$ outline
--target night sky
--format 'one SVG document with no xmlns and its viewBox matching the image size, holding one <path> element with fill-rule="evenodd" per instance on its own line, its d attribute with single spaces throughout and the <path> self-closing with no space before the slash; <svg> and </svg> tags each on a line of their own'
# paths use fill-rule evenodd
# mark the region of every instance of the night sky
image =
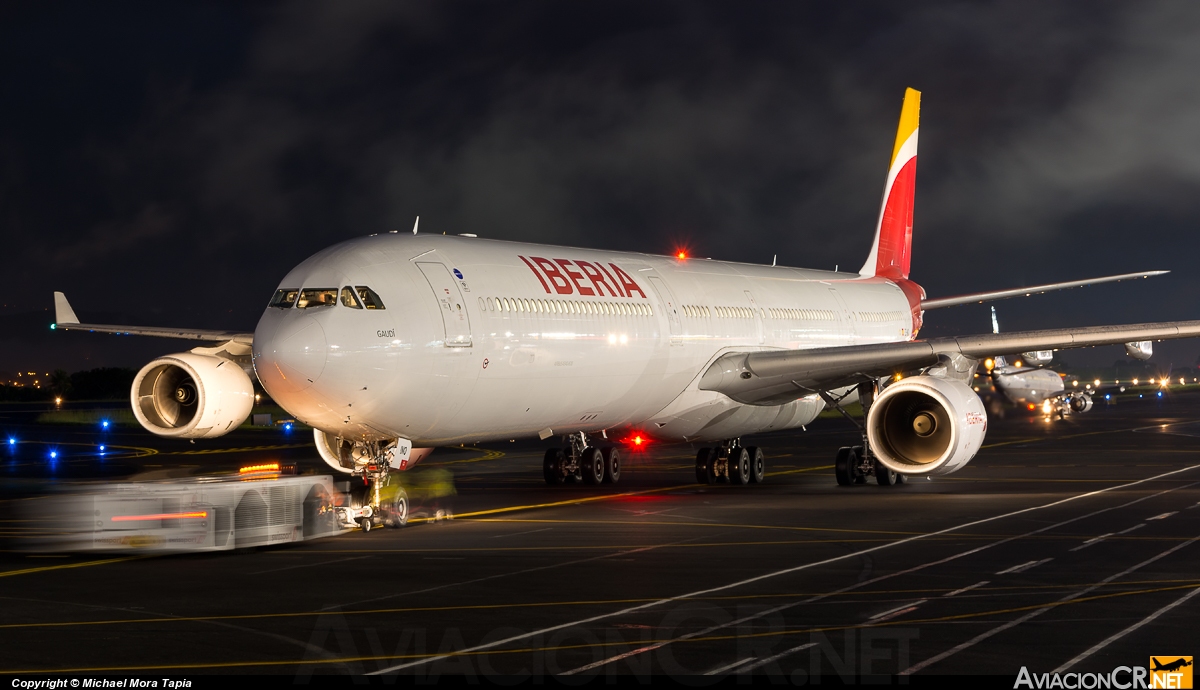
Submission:
<svg viewBox="0 0 1200 690">
<path fill-rule="evenodd" d="M 279 279 L 306 256 L 343 239 L 410 227 L 419 213 L 422 231 L 658 253 L 686 244 L 695 255 L 739 261 L 857 270 L 869 249 L 905 86 L 923 91 L 912 275 L 932 297 L 1148 269 L 1171 269 L 1171 276 L 997 303 L 1005 330 L 1200 318 L 1198 260 L 1200 236 L 1200 4 L 1172 2 L 1108 3 L 687 2 L 370 2 L 189 4 L 28 3 L 0 8 L 0 236 L 4 240 L 0 329 L 0 370 L 140 366 L 156 355 L 188 349 L 186 342 L 51 331 L 53 290 L 65 291 L 83 321 L 252 330 Z M 985 332 L 991 327 L 986 306 L 973 305 L 929 312 L 923 335 Z M 1192 366 L 1200 353 L 1200 340 L 1160 345 L 1154 361 Z M 1124 355 L 1119 347 L 1065 354 L 1071 363 L 1108 363 Z"/>
</svg>

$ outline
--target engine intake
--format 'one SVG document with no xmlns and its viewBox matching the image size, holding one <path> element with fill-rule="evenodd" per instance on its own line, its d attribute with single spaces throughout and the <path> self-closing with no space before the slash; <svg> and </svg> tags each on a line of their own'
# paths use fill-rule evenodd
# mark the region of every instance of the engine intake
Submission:
<svg viewBox="0 0 1200 690">
<path fill-rule="evenodd" d="M 867 420 L 867 434 L 873 453 L 880 463 L 896 472 L 908 475 L 944 475 L 959 470 L 969 462 L 981 447 L 986 431 L 986 415 L 982 401 L 969 386 L 955 381 L 931 376 L 916 376 L 893 384 L 885 389 L 870 408 Z"/>
<path fill-rule="evenodd" d="M 134 414 L 141 425 L 154 434 L 167 437 L 206 438 L 221 436 L 246 420 L 251 412 L 254 400 L 253 385 L 248 375 L 235 363 L 219 357 L 188 352 L 169 355 L 152 361 L 140 370 L 134 380 L 131 391 L 131 402 Z"/>
</svg>

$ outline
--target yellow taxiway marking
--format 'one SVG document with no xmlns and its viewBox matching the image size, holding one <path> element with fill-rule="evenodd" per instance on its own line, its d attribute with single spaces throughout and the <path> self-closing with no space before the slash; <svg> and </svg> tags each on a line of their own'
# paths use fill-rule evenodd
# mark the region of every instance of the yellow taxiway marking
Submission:
<svg viewBox="0 0 1200 690">
<path fill-rule="evenodd" d="M 24 674 L 122 672 L 161 670 L 303 666 L 357 663 L 369 661 L 419 660 L 437 657 L 471 657 L 601 648 L 614 646 L 625 647 L 635 644 L 641 646 L 660 643 L 680 643 L 719 642 L 739 639 L 793 636 L 824 632 L 945 622 L 999 615 L 1044 608 L 1054 608 L 1119 597 L 1200 588 L 1200 583 L 1177 586 L 1113 593 L 1071 600 L 923 619 L 896 618 L 884 622 L 778 630 L 759 633 L 712 635 L 686 639 L 670 638 L 631 641 L 621 640 L 570 645 L 531 647 L 515 649 L 490 649 L 471 652 L 442 651 L 431 653 L 380 655 L 307 659 L 217 662 L 201 662 L 190 664 L 178 664 L 37 669 L 0 669 L 1 674 Z M 172 619 L 155 619 L 156 623 Z"/>
<path fill-rule="evenodd" d="M 506 453 L 498 450 L 476 449 L 467 449 L 470 450 L 481 450 L 484 454 L 480 457 L 457 460 L 440 461 L 429 463 L 423 463 L 424 466 L 430 467 L 445 466 L 459 464 L 472 463 L 500 459 L 506 457 Z"/>
<path fill-rule="evenodd" d="M 638 491 L 582 497 L 544 503 L 520 505 L 455 514 L 452 518 L 457 519 L 469 518 L 513 512 L 583 504 L 629 497 L 704 487 L 709 486 L 702 484 L 686 484 Z M 797 469 L 766 474 L 771 477 L 806 472 L 831 469 L 832 465 Z M 409 523 L 430 522 L 437 521 L 433 517 L 409 519 Z"/>
<path fill-rule="evenodd" d="M 246 447 L 228 448 L 204 449 L 163 453 L 163 455 L 201 455 L 248 452 L 272 450 L 278 450 L 300 448 L 308 448 L 312 445 L 308 443 L 303 443 L 299 444 L 288 444 L 266 445 Z"/>
<path fill-rule="evenodd" d="M 145 556 L 135 556 L 123 557 L 75 563 L 71 563 L 14 570 L 0 572 L 0 578 L 30 574 L 58 570 L 70 569 L 101 565 L 138 559 L 145 558 Z"/>
</svg>

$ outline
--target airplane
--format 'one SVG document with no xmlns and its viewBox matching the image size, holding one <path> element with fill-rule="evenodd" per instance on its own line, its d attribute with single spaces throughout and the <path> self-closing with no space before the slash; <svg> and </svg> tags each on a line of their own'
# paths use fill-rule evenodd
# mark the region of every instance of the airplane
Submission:
<svg viewBox="0 0 1200 690">
<path fill-rule="evenodd" d="M 838 450 L 835 474 L 838 484 L 895 484 L 907 476 L 936 476 L 960 470 L 977 454 L 986 433 L 988 415 L 970 383 L 982 357 L 1023 352 L 1199 336 L 1200 320 L 918 339 L 925 312 L 933 309 L 1160 274 L 1153 271 L 932 299 L 910 275 L 920 92 L 907 89 L 869 256 L 856 273 L 501 241 L 474 236 L 387 232 L 341 242 L 311 256 L 285 275 L 252 333 L 80 323 L 64 294 L 55 292 L 56 328 L 205 341 L 206 345 L 155 359 L 137 372 L 130 401 L 140 425 L 159 436 L 193 439 L 221 436 L 243 422 L 252 410 L 254 377 L 285 411 L 312 428 L 318 454 L 334 470 L 380 486 L 389 471 L 409 469 L 438 446 L 527 438 L 562 439 L 544 455 L 543 478 L 550 486 L 580 480 L 587 484 L 616 483 L 621 475 L 621 438 L 700 444 L 694 468 L 698 482 L 761 483 L 765 478 L 765 452 L 740 440 L 753 434 L 806 427 L 824 410 L 862 401 L 861 442 Z"/>
<path fill-rule="evenodd" d="M 1015 407 L 1038 410 L 1049 417 L 1057 416 L 1061 419 L 1071 413 L 1085 413 L 1093 408 L 1093 396 L 1101 391 L 1100 382 L 1094 388 L 1089 385 L 1085 390 L 1067 391 L 1061 375 L 1047 367 L 1053 359 L 1053 350 L 1022 352 L 1020 358 L 1009 363 L 1004 355 L 983 360 L 983 365 L 996 391 Z M 1126 352 L 1135 359 L 1146 360 L 1152 356 L 1153 348 L 1151 340 L 1125 343 Z M 992 332 L 997 335 L 1000 331 L 995 306 L 991 310 Z M 989 410 L 993 415 L 1002 414 L 1003 408 L 995 404 Z"/>
</svg>

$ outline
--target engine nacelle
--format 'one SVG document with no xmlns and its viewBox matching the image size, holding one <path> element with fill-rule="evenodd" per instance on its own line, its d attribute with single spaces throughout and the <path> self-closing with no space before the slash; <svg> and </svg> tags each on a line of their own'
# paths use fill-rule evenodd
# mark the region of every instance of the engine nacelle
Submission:
<svg viewBox="0 0 1200 690">
<path fill-rule="evenodd" d="M 1093 406 L 1093 400 L 1091 395 L 1086 392 L 1078 392 L 1071 395 L 1068 403 L 1072 412 L 1079 413 L 1084 413 L 1091 410 Z"/>
<path fill-rule="evenodd" d="M 314 429 L 314 440 L 319 456 L 333 469 L 342 473 L 351 474 L 355 471 L 356 465 L 353 455 L 353 444 L 318 429 Z"/>
<path fill-rule="evenodd" d="M 142 426 L 154 434 L 167 437 L 208 438 L 224 435 L 246 420 L 251 412 L 254 401 L 253 384 L 245 371 L 234 362 L 215 356 L 188 352 L 164 356 L 149 363 L 138 372 L 131 388 L 131 402 L 134 415 Z"/>
<path fill-rule="evenodd" d="M 981 446 L 986 433 L 987 420 L 983 403 L 971 388 L 963 383 L 931 376 L 916 376 L 893 384 L 884 389 L 871 407 L 867 419 L 867 434 L 872 451 L 880 463 L 896 472 L 908 475 L 945 475 L 961 469 L 972 459 Z"/>
</svg>

